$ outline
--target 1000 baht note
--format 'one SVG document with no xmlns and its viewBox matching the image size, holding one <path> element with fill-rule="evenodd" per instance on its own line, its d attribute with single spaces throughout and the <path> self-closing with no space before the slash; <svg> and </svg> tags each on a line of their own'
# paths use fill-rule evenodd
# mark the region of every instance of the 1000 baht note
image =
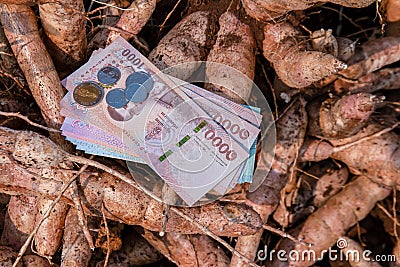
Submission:
<svg viewBox="0 0 400 267">
<path fill-rule="evenodd" d="M 221 100 L 221 97 L 217 96 L 210 92 L 205 92 L 206 90 L 172 77 L 171 77 L 176 84 L 183 85 L 179 87 L 198 104 L 226 130 L 237 141 L 247 149 L 250 149 L 250 154 L 255 154 L 255 140 L 260 130 L 252 124 L 258 124 L 259 116 L 250 113 L 240 105 L 226 99 Z M 78 149 L 84 150 L 88 153 L 97 155 L 123 159 L 130 159 L 137 162 L 144 162 L 134 154 L 129 151 L 130 156 L 120 149 L 122 145 L 113 143 L 113 146 L 109 147 L 101 141 L 111 139 L 109 134 L 93 126 L 81 122 L 77 120 L 73 121 L 66 119 L 62 129 L 64 135 L 68 136 L 72 142 L 76 144 Z M 250 182 L 254 166 L 254 156 L 250 157 L 239 167 L 217 184 L 214 188 L 218 193 L 222 194 L 227 190 L 238 182 Z M 230 112 L 233 110 L 240 111 L 239 115 Z M 88 142 L 97 143 L 97 147 L 87 143 Z M 89 61 L 100 51 L 96 51 L 97 53 L 93 53 Z M 87 142 L 79 142 L 76 138 L 84 140 Z M 207 96 L 207 99 L 202 96 L 201 95 Z"/>
<path fill-rule="evenodd" d="M 95 57 L 90 64 L 86 64 L 66 79 L 65 86 L 70 92 L 66 96 L 61 103 L 64 115 L 82 120 L 121 137 L 124 144 L 157 172 L 181 197 L 187 204 L 192 205 L 215 185 L 234 170 L 248 157 L 248 153 L 200 108 L 183 93 L 175 88 L 173 82 L 160 72 L 144 57 L 124 40 L 119 38 Z M 144 72 L 150 74 L 153 80 L 153 85 L 149 91 L 136 95 L 125 95 L 129 100 L 123 107 L 117 108 L 122 99 L 112 98 L 107 98 L 112 90 L 128 92 L 126 83 L 128 76 L 135 72 Z M 112 84 L 102 85 L 104 92 L 95 85 L 86 85 L 92 83 L 101 84 L 99 71 L 103 70 L 103 76 L 112 68 L 120 70 L 120 77 Z M 78 94 L 76 88 L 83 83 L 87 83 L 80 87 Z M 104 67 L 110 67 L 106 72 Z M 143 99 L 138 102 L 136 98 Z"/>
</svg>

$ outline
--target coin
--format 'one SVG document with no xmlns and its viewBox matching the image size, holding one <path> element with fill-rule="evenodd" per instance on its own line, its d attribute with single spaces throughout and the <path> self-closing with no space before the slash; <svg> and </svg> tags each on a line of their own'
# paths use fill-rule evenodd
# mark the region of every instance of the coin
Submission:
<svg viewBox="0 0 400 267">
<path fill-rule="evenodd" d="M 154 85 L 154 81 L 152 77 L 147 73 L 142 71 L 138 71 L 133 73 L 128 76 L 125 83 L 127 88 L 131 83 L 142 84 L 147 90 L 147 92 L 149 92 L 153 89 Z"/>
<path fill-rule="evenodd" d="M 89 106 L 87 107 L 93 106 L 99 103 L 102 99 L 104 95 L 104 89 L 98 83 L 89 81 L 91 82 L 84 82 L 78 85 L 74 88 L 73 95 L 74 100 L 79 104 L 83 106 Z"/>
<path fill-rule="evenodd" d="M 106 66 L 99 70 L 98 74 L 97 72 L 97 77 L 100 83 L 104 84 L 105 85 L 111 85 L 116 83 L 121 77 L 121 71 L 117 68 L 113 66 Z"/>
<path fill-rule="evenodd" d="M 144 101 L 146 100 L 148 96 L 148 92 L 146 88 L 143 85 L 135 83 L 132 83 L 128 85 L 125 91 L 125 97 L 130 101 L 135 103 L 139 103 Z"/>
<path fill-rule="evenodd" d="M 124 90 L 120 88 L 116 88 L 109 91 L 106 96 L 106 103 L 110 106 L 114 108 L 121 108 L 125 106 L 128 102 L 128 101 L 125 97 L 125 95 Z"/>
</svg>

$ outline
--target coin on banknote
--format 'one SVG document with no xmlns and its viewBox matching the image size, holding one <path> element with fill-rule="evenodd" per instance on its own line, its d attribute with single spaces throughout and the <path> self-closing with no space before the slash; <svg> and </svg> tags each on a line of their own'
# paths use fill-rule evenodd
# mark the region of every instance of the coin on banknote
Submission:
<svg viewBox="0 0 400 267">
<path fill-rule="evenodd" d="M 141 84 L 146 88 L 148 92 L 150 92 L 154 86 L 154 81 L 152 77 L 147 73 L 142 71 L 138 71 L 133 73 L 128 76 L 125 83 L 127 88 L 131 83 Z"/>
<path fill-rule="evenodd" d="M 121 71 L 117 68 L 113 66 L 106 66 L 99 70 L 98 74 L 97 72 L 97 77 L 99 82 L 105 85 L 112 85 L 118 82 L 118 81 L 121 77 Z"/>
<path fill-rule="evenodd" d="M 116 88 L 109 91 L 106 96 L 106 103 L 110 106 L 114 108 L 121 108 L 125 106 L 128 102 L 128 99 L 125 98 L 125 94 L 124 90 L 120 88 Z"/>
<path fill-rule="evenodd" d="M 95 82 L 83 82 L 74 88 L 73 95 L 74 100 L 79 104 L 83 106 L 89 106 L 87 107 L 93 106 L 99 103 L 102 99 L 104 95 L 104 89 L 100 85 Z"/>
<path fill-rule="evenodd" d="M 125 97 L 130 101 L 135 103 L 139 103 L 144 101 L 146 100 L 148 96 L 148 92 L 146 88 L 141 84 L 134 83 L 130 83 L 125 90 Z"/>
</svg>

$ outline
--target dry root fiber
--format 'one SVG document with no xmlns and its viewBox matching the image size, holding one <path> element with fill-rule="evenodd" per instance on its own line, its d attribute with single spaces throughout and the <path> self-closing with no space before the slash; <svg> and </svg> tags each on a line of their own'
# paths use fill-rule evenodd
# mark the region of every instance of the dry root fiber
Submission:
<svg viewBox="0 0 400 267">
<path fill-rule="evenodd" d="M 0 41 L 2 44 L 2 46 L 0 46 L 0 61 L 1 67 L 0 69 L 4 75 L 11 75 L 12 79 L 17 82 L 18 86 L 24 86 L 26 83 L 24 76 L 20 68 L 16 59 L 13 54 L 13 52 L 5 35 L 3 27 L 1 27 L 0 30 Z"/>
<path fill-rule="evenodd" d="M 147 22 L 150 18 L 156 6 L 156 0 L 145 0 L 141 1 L 133 1 L 131 5 L 124 11 L 116 23 L 111 25 L 106 25 L 105 29 L 102 29 L 94 36 L 89 45 L 91 51 L 95 48 L 103 48 L 111 43 L 116 37 L 121 36 L 126 39 L 130 39 L 140 32 L 143 27 Z"/>
<path fill-rule="evenodd" d="M 284 199 L 274 213 L 273 217 L 282 227 L 288 227 L 299 221 L 304 219 L 321 206 L 331 197 L 341 190 L 349 177 L 349 172 L 346 166 L 338 169 L 333 163 L 327 162 L 323 162 L 313 166 L 300 175 L 298 179 L 300 185 L 289 192 L 287 192 Z"/>
<path fill-rule="evenodd" d="M 307 51 L 304 42 L 297 38 L 302 34 L 297 30 L 288 22 L 266 24 L 264 30 L 263 54 L 272 64 L 279 78 L 286 84 L 291 87 L 298 88 L 306 87 L 319 80 L 347 67 L 347 65 L 332 55 L 316 51 Z"/>
</svg>

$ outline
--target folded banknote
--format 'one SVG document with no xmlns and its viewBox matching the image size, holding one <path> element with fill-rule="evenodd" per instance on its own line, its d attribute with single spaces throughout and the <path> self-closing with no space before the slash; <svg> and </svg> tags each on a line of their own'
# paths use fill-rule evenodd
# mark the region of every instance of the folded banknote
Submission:
<svg viewBox="0 0 400 267">
<path fill-rule="evenodd" d="M 83 66 L 64 80 L 63 84 L 69 91 L 61 102 L 62 114 L 68 118 L 62 127 L 63 133 L 79 148 L 89 153 L 146 163 L 190 206 L 213 188 L 222 193 L 241 179 L 243 171 L 251 173 L 246 164 L 259 132 L 258 126 L 261 120 L 259 114 L 237 104 L 233 104 L 191 84 L 184 84 L 162 73 L 123 38 L 119 38 L 109 46 L 95 55 Z M 221 104 L 215 104 L 217 98 Z"/>
</svg>

